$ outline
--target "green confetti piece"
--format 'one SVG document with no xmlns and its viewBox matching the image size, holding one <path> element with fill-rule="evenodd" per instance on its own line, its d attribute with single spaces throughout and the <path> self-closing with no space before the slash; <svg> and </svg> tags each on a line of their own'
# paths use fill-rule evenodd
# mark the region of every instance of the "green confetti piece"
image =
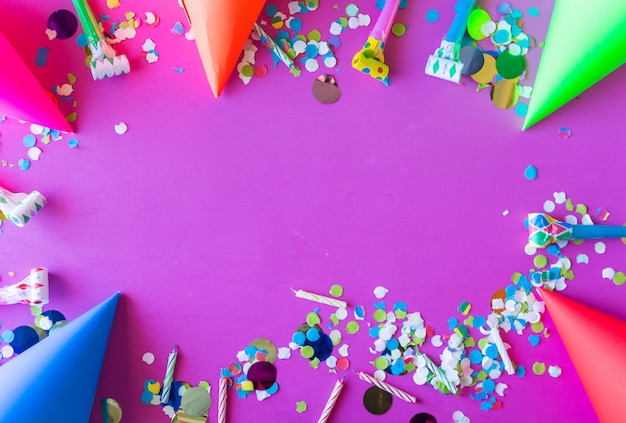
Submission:
<svg viewBox="0 0 626 423">
<path fill-rule="evenodd" d="M 313 347 L 309 345 L 308 345 L 301 347 L 300 353 L 302 357 L 310 359 L 314 356 L 315 352 Z"/>
<path fill-rule="evenodd" d="M 488 375 L 484 370 L 480 370 L 477 375 L 477 380 L 479 381 L 483 381 L 483 383 L 486 379 L 487 381 Z"/>
<path fill-rule="evenodd" d="M 373 316 L 374 320 L 380 323 L 384 322 L 387 318 L 387 314 L 386 314 L 385 310 L 380 309 L 376 309 L 376 310 L 373 314 Z"/>
<path fill-rule="evenodd" d="M 351 334 L 355 334 L 359 331 L 360 327 L 358 322 L 354 321 L 351 321 L 346 324 L 346 328 L 345 328 L 347 333 L 353 335 Z"/>
<path fill-rule="evenodd" d="M 312 327 L 321 323 L 321 320 L 318 314 L 314 312 L 310 312 L 312 313 L 308 313 L 306 319 L 307 324 Z"/>
<path fill-rule="evenodd" d="M 577 204 L 576 207 L 576 212 L 582 215 L 583 215 L 587 214 L 588 210 L 587 206 L 583 204 Z"/>
<path fill-rule="evenodd" d="M 302 413 L 306 411 L 308 407 L 306 401 L 297 401 L 296 404 L 296 410 L 298 413 Z"/>
<path fill-rule="evenodd" d="M 511 278 L 512 282 L 514 282 L 516 284 L 518 283 L 522 275 L 521 273 L 517 272 L 516 272 L 512 274 Z"/>
<path fill-rule="evenodd" d="M 379 357 L 375 359 L 373 363 L 374 367 L 379 370 L 385 370 L 389 365 L 389 361 L 385 358 L 383 357 Z"/>
<path fill-rule="evenodd" d="M 320 362 L 319 358 L 316 357 L 309 362 L 311 363 L 309 363 L 312 368 L 317 369 L 319 366 Z"/>
<path fill-rule="evenodd" d="M 464 344 L 466 348 L 471 348 L 476 346 L 476 342 L 474 338 L 472 337 L 468 337 L 464 340 Z"/>
<path fill-rule="evenodd" d="M 321 34 L 319 30 L 314 29 L 308 33 L 307 37 L 309 41 L 312 40 L 319 42 L 321 41 Z"/>
<path fill-rule="evenodd" d="M 395 313 L 397 319 L 405 319 L 408 313 L 406 312 L 408 311 L 398 309 Z"/>
<path fill-rule="evenodd" d="M 540 321 L 532 324 L 531 325 L 531 330 L 535 333 L 540 333 L 544 330 L 544 326 L 543 322 Z"/>
<path fill-rule="evenodd" d="M 343 290 L 344 290 L 342 286 L 337 284 L 333 284 L 328 292 L 334 297 L 340 297 L 342 294 L 343 296 Z"/>
<path fill-rule="evenodd" d="M 31 305 L 30 307 L 30 311 L 33 317 L 34 316 L 38 316 L 42 314 L 42 308 L 34 305 Z"/>
<path fill-rule="evenodd" d="M 535 362 L 532 367 L 532 369 L 533 373 L 539 376 L 539 375 L 543 375 L 546 371 L 546 364 L 542 362 Z"/>
<path fill-rule="evenodd" d="M 617 271 L 613 279 L 614 284 L 618 286 L 619 286 L 623 285 L 626 281 L 626 274 L 620 271 Z"/>
<path fill-rule="evenodd" d="M 562 276 L 566 279 L 569 280 L 573 280 L 575 277 L 574 271 L 571 269 L 569 269 L 564 272 Z"/>
<path fill-rule="evenodd" d="M 334 326 L 337 326 L 339 323 L 339 319 L 336 315 L 335 313 L 334 313 L 329 316 L 331 317 L 329 317 Z"/>
<path fill-rule="evenodd" d="M 539 254 L 534 257 L 533 261 L 534 265 L 537 269 L 540 269 L 546 267 L 548 263 L 548 260 L 546 256 L 541 254 Z"/>
<path fill-rule="evenodd" d="M 574 209 L 574 206 L 571 200 L 572 199 L 567 199 L 565 203 L 566 210 L 571 211 L 575 210 Z"/>
</svg>

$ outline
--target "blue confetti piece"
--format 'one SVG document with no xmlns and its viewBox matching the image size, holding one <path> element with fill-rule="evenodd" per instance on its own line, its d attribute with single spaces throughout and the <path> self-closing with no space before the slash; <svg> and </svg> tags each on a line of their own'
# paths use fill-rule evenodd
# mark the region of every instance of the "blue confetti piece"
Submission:
<svg viewBox="0 0 626 423">
<path fill-rule="evenodd" d="M 183 35 L 184 31 L 184 27 L 183 26 L 180 22 L 176 22 L 173 27 L 171 31 L 175 34 L 179 35 Z"/>
<path fill-rule="evenodd" d="M 278 386 L 277 382 L 274 382 L 272 386 L 266 390 L 266 392 L 267 394 L 272 395 L 278 392 L 278 390 L 279 386 Z"/>
<path fill-rule="evenodd" d="M 47 64 L 47 58 L 48 48 L 42 47 L 37 50 L 37 56 L 35 60 L 35 64 L 41 67 Z"/>
<path fill-rule="evenodd" d="M 23 141 L 24 146 L 28 148 L 34 147 L 36 143 L 36 137 L 32 134 L 28 134 L 24 136 Z"/>
<path fill-rule="evenodd" d="M 504 2 L 500 4 L 499 4 L 497 9 L 499 13 L 503 15 L 507 15 L 511 12 L 512 8 L 512 6 L 508 3 Z"/>
<path fill-rule="evenodd" d="M 386 302 L 374 302 L 373 304 L 374 308 L 379 309 L 380 309 L 384 310 L 386 306 L 385 303 Z"/>
<path fill-rule="evenodd" d="M 521 102 L 515 106 L 515 112 L 518 116 L 522 117 L 526 116 L 528 111 L 528 107 L 525 103 Z"/>
<path fill-rule="evenodd" d="M 526 370 L 524 366 L 523 365 L 519 365 L 516 369 L 516 372 L 517 376 L 522 377 L 524 377 L 526 374 Z"/>
<path fill-rule="evenodd" d="M 478 328 L 483 326 L 486 324 L 486 320 L 485 317 L 481 316 L 476 316 L 474 319 L 473 323 L 473 327 Z"/>
<path fill-rule="evenodd" d="M 270 17 L 270 18 L 275 16 L 278 12 L 278 9 L 276 5 L 272 4 L 268 4 L 265 8 L 265 12 L 266 16 Z"/>
<path fill-rule="evenodd" d="M 74 148 L 78 147 L 79 141 L 77 139 L 73 138 L 68 141 L 68 144 L 70 148 Z"/>
<path fill-rule="evenodd" d="M 373 338 L 378 338 L 379 336 L 379 332 L 380 328 L 378 327 L 371 327 L 369 330 L 369 335 Z"/>
<path fill-rule="evenodd" d="M 539 345 L 541 339 L 540 336 L 536 335 L 530 335 L 528 338 L 529 341 L 532 346 L 534 347 L 538 345 Z"/>
<path fill-rule="evenodd" d="M 436 22 L 439 19 L 440 15 L 438 10 L 434 9 L 431 9 L 427 11 L 426 16 L 426 20 L 428 23 L 432 23 Z"/>
<path fill-rule="evenodd" d="M 295 332 L 292 336 L 292 341 L 298 345 L 303 346 L 305 343 L 306 339 L 306 335 L 302 332 Z"/>
<path fill-rule="evenodd" d="M 493 359 L 497 358 L 499 354 L 498 351 L 497 347 L 494 345 L 490 345 L 490 346 L 486 348 L 485 353 L 486 356 L 492 359 Z"/>
<path fill-rule="evenodd" d="M 508 298 L 514 296 L 518 289 L 515 285 L 509 285 L 505 288 L 505 292 Z"/>
<path fill-rule="evenodd" d="M 474 349 L 476 350 L 472 350 L 469 355 L 470 362 L 473 364 L 478 364 L 482 362 L 483 357 L 482 353 L 478 350 Z"/>
<path fill-rule="evenodd" d="M 540 14 L 540 10 L 535 7 L 531 7 L 527 9 L 527 14 L 534 17 L 538 17 Z"/>
<path fill-rule="evenodd" d="M 0 336 L 0 338 L 3 342 L 7 343 L 11 343 L 14 339 L 14 335 L 13 331 L 9 330 L 4 330 Z"/>
<path fill-rule="evenodd" d="M 453 330 L 455 328 L 459 325 L 459 322 L 457 318 L 453 317 L 449 319 L 448 318 L 448 322 L 449 330 Z"/>
<path fill-rule="evenodd" d="M 537 178 L 538 174 L 537 168 L 535 166 L 531 165 L 529 165 L 524 171 L 524 176 L 529 180 L 533 180 Z"/>
<path fill-rule="evenodd" d="M 31 166 L 31 162 L 25 159 L 21 159 L 18 161 L 18 165 L 20 169 L 20 170 L 24 171 L 28 170 Z"/>
<path fill-rule="evenodd" d="M 388 340 L 386 344 L 387 349 L 388 349 L 391 351 L 395 350 L 399 348 L 399 342 L 397 339 L 393 338 L 392 338 Z"/>
<path fill-rule="evenodd" d="M 311 342 L 314 342 L 320 339 L 320 333 L 318 329 L 316 328 L 311 328 L 307 331 L 306 335 L 306 339 Z"/>
<path fill-rule="evenodd" d="M 393 309 L 394 311 L 398 311 L 398 310 L 406 312 L 407 310 L 407 306 L 405 302 L 399 301 L 394 304 Z"/>
<path fill-rule="evenodd" d="M 484 411 L 490 411 L 493 407 L 493 406 L 490 402 L 486 401 L 484 402 L 482 402 L 480 406 L 480 409 Z"/>
<path fill-rule="evenodd" d="M 293 18 L 289 20 L 289 27 L 296 33 L 302 30 L 302 25 L 303 27 L 302 20 L 298 18 Z"/>
<path fill-rule="evenodd" d="M 493 380 L 489 379 L 488 379 L 483 382 L 483 388 L 484 392 L 490 393 L 494 392 L 496 385 L 496 384 Z"/>
<path fill-rule="evenodd" d="M 358 305 L 360 306 L 356 306 L 354 310 L 354 313 L 357 318 L 364 318 L 365 316 L 365 310 L 364 306 Z"/>
</svg>

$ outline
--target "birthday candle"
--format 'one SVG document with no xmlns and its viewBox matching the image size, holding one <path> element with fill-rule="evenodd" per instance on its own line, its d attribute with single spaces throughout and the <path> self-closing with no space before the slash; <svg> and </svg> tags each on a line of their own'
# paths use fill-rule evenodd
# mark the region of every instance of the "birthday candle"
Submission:
<svg viewBox="0 0 626 423">
<path fill-rule="evenodd" d="M 358 375 L 360 379 L 373 385 L 401 399 L 411 403 L 417 403 L 417 398 L 410 394 L 383 381 L 381 381 L 370 375 L 363 372 L 359 372 Z"/>
<path fill-rule="evenodd" d="M 175 344 L 171 353 L 169 354 L 165 377 L 163 383 L 163 388 L 161 396 L 161 403 L 164 404 L 168 403 L 170 395 L 171 387 L 173 380 L 173 376 L 178 353 L 178 349 Z"/>
<path fill-rule="evenodd" d="M 499 331 L 499 327 L 500 326 L 496 325 L 491 328 L 491 335 L 495 344 L 499 354 L 503 362 L 505 370 L 509 375 L 515 374 L 515 369 L 507 351 L 505 347 Z"/>
<path fill-rule="evenodd" d="M 418 352 L 418 355 L 422 357 L 426 361 L 426 365 L 428 369 L 440 379 L 442 383 L 444 383 L 448 389 L 451 393 L 456 394 L 457 392 L 457 387 L 449 381 L 444 371 L 432 361 L 429 357 L 422 353 Z"/>
<path fill-rule="evenodd" d="M 223 374 L 223 372 L 220 372 L 219 386 L 218 397 L 218 423 L 226 423 L 227 398 L 227 390 L 228 380 Z"/>
<path fill-rule="evenodd" d="M 295 293 L 296 297 L 305 299 L 316 302 L 333 306 L 340 308 L 347 308 L 347 303 L 344 301 L 324 296 L 301 290 L 295 290 L 291 288 L 294 293 Z"/>
<path fill-rule="evenodd" d="M 317 423 L 326 423 L 328 420 L 342 390 L 344 385 L 343 382 L 344 378 L 342 376 L 342 379 L 337 381 L 327 401 L 320 417 Z"/>
</svg>

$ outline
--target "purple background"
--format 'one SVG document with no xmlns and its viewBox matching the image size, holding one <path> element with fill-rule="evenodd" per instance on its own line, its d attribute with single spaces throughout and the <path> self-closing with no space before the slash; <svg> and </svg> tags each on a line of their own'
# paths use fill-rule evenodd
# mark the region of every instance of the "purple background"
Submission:
<svg viewBox="0 0 626 423">
<path fill-rule="evenodd" d="M 487 89 L 477 93 L 470 78 L 457 85 L 423 75 L 426 58 L 437 48 L 452 19 L 452 1 L 411 1 L 396 17 L 410 26 L 402 38 L 391 36 L 385 53 L 393 84 L 388 87 L 350 68 L 351 57 L 363 44 L 371 27 L 345 31 L 337 54 L 340 71 L 332 70 L 343 93 L 335 105 L 320 105 L 311 94 L 312 81 L 325 70 L 293 78 L 282 64 L 273 69 L 269 52 L 260 47 L 256 60 L 270 68 L 267 76 L 244 86 L 234 74 L 220 99 L 213 99 L 194 44 L 169 32 L 176 20 L 189 27 L 177 2 L 122 1 L 120 9 L 108 10 L 104 1 L 92 1 L 92 7 L 118 18 L 130 10 L 143 20 L 145 11 L 153 11 L 162 19 L 158 27 L 141 26 L 136 37 L 114 48 L 129 56 L 133 70 L 128 76 L 93 82 L 74 39 L 49 41 L 44 33 L 48 16 L 55 10 L 72 6 L 66 1 L 28 2 L 1 0 L 0 26 L 46 89 L 66 82 L 68 71 L 78 78 L 73 96 L 78 105 L 61 104 L 64 114 L 77 110 L 77 149 L 68 148 L 69 136 L 43 147 L 42 158 L 27 171 L 0 167 L 1 185 L 15 192 L 40 190 L 50 202 L 23 230 L 4 222 L 0 239 L 0 285 L 15 283 L 32 267 L 43 266 L 50 270 L 51 302 L 45 309 L 59 309 L 71 320 L 117 291 L 122 292 L 96 398 L 112 397 L 121 403 L 125 421 L 168 421 L 159 408 L 142 405 L 140 397 L 145 379 L 162 379 L 172 343 L 181 348 L 175 378 L 195 384 L 206 379 L 214 386 L 210 421 L 216 421 L 218 375 L 253 338 L 267 337 L 283 348 L 315 304 L 294 298 L 289 286 L 325 294 L 334 282 L 345 286 L 344 300 L 372 311 L 373 289 L 379 284 L 391 289 L 385 302 L 405 301 L 410 311 L 419 311 L 439 335 L 449 334 L 448 317 L 464 318 L 456 309 L 462 300 L 472 303 L 472 315 L 488 315 L 491 294 L 509 284 L 512 273 L 532 270 L 532 258 L 524 254 L 526 212 L 539 210 L 554 191 L 565 191 L 574 202 L 587 204 L 591 213 L 602 205 L 611 211 L 610 224 L 626 222 L 623 194 L 625 144 L 621 131 L 626 90 L 623 67 L 530 130 L 521 132 L 522 117 L 491 105 Z M 421 399 L 416 406 L 397 400 L 385 416 L 371 416 L 361 404 L 367 387 L 351 370 L 373 372 L 367 328 L 344 339 L 350 346 L 351 367 L 332 421 L 409 421 L 414 413 L 427 412 L 448 423 L 454 410 L 461 410 L 475 422 L 534 421 L 598 421 L 550 318 L 544 320 L 554 335 L 533 349 L 524 335 L 504 334 L 514 360 L 528 369 L 527 377 L 503 376 L 499 381 L 508 384 L 501 411 L 483 412 L 467 387 L 460 397 L 444 396 L 428 386 L 416 386 L 410 376 L 388 379 Z M 277 362 L 280 393 L 262 402 L 230 396 L 229 421 L 316 421 L 338 376 L 328 374 L 325 365 L 314 371 L 296 350 L 291 359 Z M 613 239 L 602 257 L 594 253 L 592 242 L 564 250 L 573 261 L 579 251 L 590 255 L 590 265 L 574 265 L 576 276 L 564 294 L 623 319 L 626 290 L 601 277 L 604 266 L 623 270 L 624 244 Z M 0 158 L 12 164 L 27 156 L 22 140 L 29 126 L 10 119 L 0 125 Z M 317 27 L 327 39 L 330 22 L 344 14 L 345 2 L 322 2 L 320 10 L 302 16 L 305 32 Z M 526 32 L 542 40 L 553 2 L 541 1 L 511 5 L 539 8 L 540 18 L 525 16 Z M 27 306 L 1 308 L 2 330 L 33 322 Z M 562 367 L 562 377 L 535 376 L 530 369 L 535 360 Z M 156 43 L 160 61 L 150 65 L 139 55 L 143 41 L 150 36 Z M 39 47 L 49 48 L 47 65 L 38 68 L 33 62 Z M 379 14 L 372 1 L 356 2 L 374 21 Z M 522 173 L 530 163 L 539 169 L 539 178 L 529 182 Z M 442 15 L 436 23 L 426 23 L 426 12 L 435 7 Z M 440 349 L 428 344 L 423 350 L 437 362 Z M 572 137 L 564 141 L 556 135 L 561 126 L 571 129 Z M 148 350 L 158 357 L 150 367 L 140 359 Z M 294 402 L 306 400 L 310 410 L 297 414 Z M 113 126 L 126 121 L 129 132 L 117 136 Z M 480 2 L 497 20 L 496 2 Z M 539 51 L 529 57 L 531 78 Z M 98 401 L 90 421 L 101 421 Z M 287 0 L 272 2 L 286 11 Z M 330 315 L 327 307 L 320 306 L 322 317 Z"/>
</svg>

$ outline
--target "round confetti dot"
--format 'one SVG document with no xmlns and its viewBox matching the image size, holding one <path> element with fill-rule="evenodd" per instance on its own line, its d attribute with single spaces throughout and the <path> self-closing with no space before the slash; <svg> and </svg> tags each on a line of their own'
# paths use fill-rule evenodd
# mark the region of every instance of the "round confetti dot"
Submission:
<svg viewBox="0 0 626 423">
<path fill-rule="evenodd" d="M 389 290 L 381 286 L 377 286 L 374 290 L 374 294 L 377 299 L 381 299 L 384 298 L 389 291 Z"/>
<path fill-rule="evenodd" d="M 492 82 L 495 77 L 497 72 L 495 64 L 496 59 L 488 53 L 483 53 L 483 65 L 480 70 L 471 75 L 471 78 L 476 82 L 480 84 L 487 84 Z"/>
<path fill-rule="evenodd" d="M 434 9 L 429 9 L 426 14 L 426 21 L 429 23 L 433 23 L 437 21 L 439 19 L 440 15 L 438 10 Z"/>
<path fill-rule="evenodd" d="M 524 175 L 526 179 L 531 180 L 533 180 L 537 178 L 538 174 L 537 168 L 535 166 L 531 165 L 529 165 L 524 171 Z"/>
<path fill-rule="evenodd" d="M 264 390 L 268 389 L 276 382 L 276 378 L 277 372 L 275 366 L 268 362 L 264 362 L 262 361 L 253 363 L 248 370 L 247 375 L 248 380 L 254 384 L 255 389 L 260 390 Z"/>
<path fill-rule="evenodd" d="M 404 35 L 405 34 L 408 27 L 406 24 L 402 23 L 395 23 L 392 27 L 392 32 L 395 36 L 400 37 Z"/>
<path fill-rule="evenodd" d="M 384 370 L 388 368 L 389 366 L 389 362 L 386 358 L 381 356 L 376 358 L 373 363 L 375 368 L 379 370 Z"/>
<path fill-rule="evenodd" d="M 606 251 L 606 244 L 603 242 L 599 241 L 594 244 L 594 249 L 597 254 L 604 254 Z"/>
<path fill-rule="evenodd" d="M 333 348 L 333 344 L 329 336 L 320 331 L 319 334 L 319 338 L 315 341 L 306 340 L 305 345 L 312 347 L 314 352 L 313 357 L 321 361 L 326 360 L 332 353 Z"/>
<path fill-rule="evenodd" d="M 504 78 L 509 79 L 513 79 L 521 76 L 526 68 L 526 60 L 524 56 L 511 54 L 507 49 L 499 54 L 496 60 L 496 68 L 499 74 Z"/>
<path fill-rule="evenodd" d="M 5 330 L 1 333 L 0 338 L 1 342 L 10 343 L 14 340 L 15 337 L 13 331 L 9 330 Z"/>
<path fill-rule="evenodd" d="M 305 68 L 310 72 L 316 72 L 319 68 L 319 64 L 315 58 L 309 58 L 305 63 Z"/>
<path fill-rule="evenodd" d="M 517 104 L 515 107 L 515 114 L 518 116 L 524 117 L 525 116 L 528 114 L 528 105 L 525 103 L 517 103 Z"/>
<path fill-rule="evenodd" d="M 316 328 L 312 328 L 308 330 L 306 334 L 306 339 L 311 342 L 314 342 L 320 339 L 320 331 Z"/>
<path fill-rule="evenodd" d="M 302 413 L 306 411 L 308 407 L 306 401 L 297 401 L 296 404 L 296 410 L 298 413 Z"/>
<path fill-rule="evenodd" d="M 556 205 L 553 201 L 549 200 L 545 201 L 547 202 L 544 202 L 543 208 L 546 213 L 550 213 L 554 211 L 556 209 Z"/>
<path fill-rule="evenodd" d="M 121 407 L 117 401 L 111 398 L 103 399 L 102 407 L 103 411 L 103 415 L 106 414 L 105 423 L 120 423 L 122 416 L 122 411 Z"/>
<path fill-rule="evenodd" d="M 82 33 L 77 36 L 76 41 L 77 46 L 84 48 L 89 44 L 89 42 L 85 34 L 83 33 Z"/>
<path fill-rule="evenodd" d="M 333 284 L 328 292 L 334 297 L 339 297 L 344 294 L 343 293 L 344 290 L 342 286 L 338 284 Z"/>
<path fill-rule="evenodd" d="M 426 413 L 422 412 L 415 415 L 410 419 L 409 423 L 437 423 L 437 421 L 435 417 L 428 413 Z"/>
<path fill-rule="evenodd" d="M 16 354 L 21 354 L 29 348 L 38 343 L 40 340 L 39 334 L 37 332 L 33 327 L 27 326 L 19 326 L 13 330 L 14 335 L 14 339 L 10 344 L 14 350 Z"/>
<path fill-rule="evenodd" d="M 56 32 L 58 39 L 68 39 L 76 33 L 78 26 L 78 21 L 75 15 L 70 11 L 62 9 L 52 13 L 48 19 L 47 27 Z"/>
<path fill-rule="evenodd" d="M 347 5 L 345 11 L 347 16 L 354 17 L 358 15 L 359 9 L 357 5 L 353 3 L 351 3 Z"/>
<path fill-rule="evenodd" d="M 373 316 L 374 320 L 380 323 L 384 322 L 387 318 L 387 313 L 384 311 L 386 310 L 378 309 L 374 311 Z"/>
<path fill-rule="evenodd" d="M 145 352 L 142 357 L 142 361 L 149 365 L 153 364 L 155 360 L 155 358 L 154 354 L 150 352 Z"/>
<path fill-rule="evenodd" d="M 28 134 L 24 136 L 23 141 L 24 146 L 28 148 L 33 147 L 35 146 L 36 142 L 36 137 L 32 134 Z"/>
<path fill-rule="evenodd" d="M 500 79 L 491 87 L 490 96 L 492 103 L 497 107 L 501 109 L 508 109 L 514 106 L 517 102 L 519 98 L 519 95 L 517 87 L 517 79 Z"/>
<path fill-rule="evenodd" d="M 35 161 L 39 160 L 41 153 L 42 155 L 42 151 L 40 148 L 36 147 L 32 147 L 28 149 L 27 154 L 29 158 L 30 159 Z"/>
<path fill-rule="evenodd" d="M 121 122 L 114 126 L 115 131 L 118 135 L 122 135 L 126 133 L 128 129 L 127 123 Z"/>
<path fill-rule="evenodd" d="M 348 358 L 344 357 L 341 357 L 337 359 L 336 366 L 339 370 L 346 370 L 349 368 L 350 364 L 350 362 Z"/>
<path fill-rule="evenodd" d="M 318 314 L 314 312 L 310 312 L 312 313 L 308 313 L 306 317 L 306 322 L 309 326 L 313 326 L 317 325 L 321 323 L 321 320 Z"/>
<path fill-rule="evenodd" d="M 306 334 L 302 332 L 298 331 L 299 332 L 295 332 L 292 336 L 292 341 L 296 344 L 301 346 L 305 344 L 306 340 Z"/>
<path fill-rule="evenodd" d="M 74 148 L 78 147 L 79 141 L 77 139 L 73 138 L 68 141 L 68 144 L 70 148 Z"/>
<path fill-rule="evenodd" d="M 548 260 L 546 256 L 541 254 L 539 254 L 534 257 L 533 261 L 534 265 L 537 269 L 545 268 L 548 264 Z"/>
<path fill-rule="evenodd" d="M 0 349 L 0 357 L 3 358 L 9 358 L 13 356 L 15 352 L 13 347 L 10 345 L 6 345 L 1 348 Z"/>
<path fill-rule="evenodd" d="M 309 41 L 314 40 L 312 41 L 320 42 L 322 37 L 320 31 L 318 30 L 312 30 L 307 34 L 307 38 Z"/>
<path fill-rule="evenodd" d="M 481 31 L 482 26 L 488 22 L 492 20 L 488 12 L 484 10 L 479 8 L 475 8 L 470 14 L 467 23 L 467 31 L 471 38 L 478 41 L 483 39 L 486 37 Z"/>
<path fill-rule="evenodd" d="M 347 318 L 348 314 L 347 309 L 343 308 L 341 308 L 337 310 L 335 314 L 336 316 L 339 320 L 343 320 Z"/>
<path fill-rule="evenodd" d="M 186 390 L 182 397 L 181 406 L 185 412 L 185 414 L 194 417 L 199 417 L 205 415 L 211 407 L 212 400 L 208 391 L 199 387 L 193 387 Z M 272 378 L 271 373 L 265 377 Z M 273 376 L 275 378 L 275 372 Z"/>
<path fill-rule="evenodd" d="M 393 398 L 391 394 L 375 386 L 372 386 L 365 391 L 363 399 L 363 403 L 367 411 L 375 415 L 380 415 L 384 414 L 390 410 L 393 400 Z"/>
<path fill-rule="evenodd" d="M 615 274 L 614 278 L 613 276 L 613 281 L 615 285 L 620 286 L 626 283 L 626 274 L 620 271 L 618 271 Z"/>
<path fill-rule="evenodd" d="M 472 75 L 477 72 L 482 68 L 484 63 L 484 59 L 483 52 L 478 48 L 474 46 L 468 45 L 462 47 L 459 52 L 459 59 L 463 64 L 462 75 Z"/>
<path fill-rule="evenodd" d="M 347 334 L 355 334 L 359 331 L 360 327 L 359 323 L 355 321 L 351 321 L 346 324 L 346 328 L 345 329 Z"/>
<path fill-rule="evenodd" d="M 300 352 L 302 356 L 302 357 L 306 358 L 311 359 L 314 357 L 315 351 L 312 346 L 308 345 L 306 345 L 302 347 Z"/>
<path fill-rule="evenodd" d="M 329 56 L 324 57 L 323 61 L 325 66 L 330 69 L 334 68 L 337 64 L 337 60 L 336 57 L 332 56 L 329 55 Z"/>
<path fill-rule="evenodd" d="M 534 374 L 539 375 L 543 375 L 546 371 L 546 364 L 541 362 L 535 362 L 532 367 L 532 370 Z"/>
</svg>

